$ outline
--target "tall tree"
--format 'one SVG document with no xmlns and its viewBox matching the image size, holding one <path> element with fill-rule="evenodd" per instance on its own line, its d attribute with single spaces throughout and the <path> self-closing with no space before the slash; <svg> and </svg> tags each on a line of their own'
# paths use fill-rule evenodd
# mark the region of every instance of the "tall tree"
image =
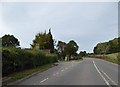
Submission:
<svg viewBox="0 0 120 87">
<path fill-rule="evenodd" d="M 64 46 L 65 48 L 66 43 L 61 41 L 58 41 L 57 48 L 59 52 L 63 52 L 64 50 Z"/>
<path fill-rule="evenodd" d="M 50 45 L 49 49 L 50 47 L 50 52 L 53 53 L 54 53 L 54 42 L 53 37 L 51 32 L 51 28 L 50 27 L 48 35 L 49 39 L 49 47 Z"/>
<path fill-rule="evenodd" d="M 33 44 L 31 44 L 32 48 L 43 49 L 49 49 L 51 54 L 52 53 L 54 52 L 54 42 L 53 37 L 51 33 L 51 29 L 49 29 L 48 35 L 46 32 L 42 33 L 42 32 L 37 34 L 35 37 L 34 41 L 33 39 Z"/>
<path fill-rule="evenodd" d="M 13 47 L 20 46 L 20 43 L 17 38 L 12 35 L 7 34 L 9 35 L 4 35 L 2 38 L 2 46 L 5 47 Z"/>
<path fill-rule="evenodd" d="M 62 59 L 65 57 L 65 53 L 64 50 L 66 43 L 61 41 L 58 41 L 57 48 L 59 55 Z"/>
</svg>

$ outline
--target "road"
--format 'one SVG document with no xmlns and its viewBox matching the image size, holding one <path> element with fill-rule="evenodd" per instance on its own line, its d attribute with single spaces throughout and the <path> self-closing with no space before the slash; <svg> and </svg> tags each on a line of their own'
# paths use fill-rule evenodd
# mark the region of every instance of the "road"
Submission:
<svg viewBox="0 0 120 87">
<path fill-rule="evenodd" d="M 43 72 L 31 77 L 32 78 L 29 78 L 18 83 L 15 85 L 105 85 L 109 87 L 111 86 L 109 85 L 117 85 L 118 83 L 118 65 L 113 64 L 109 62 L 103 60 L 92 58 L 84 58 L 84 60 L 82 61 L 63 62 L 60 62 L 59 65 L 51 68 L 46 71 Z"/>
</svg>

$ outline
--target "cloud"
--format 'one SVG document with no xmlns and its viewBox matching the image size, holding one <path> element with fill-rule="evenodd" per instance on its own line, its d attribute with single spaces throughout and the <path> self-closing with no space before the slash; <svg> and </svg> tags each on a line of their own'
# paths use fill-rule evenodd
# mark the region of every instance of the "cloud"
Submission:
<svg viewBox="0 0 120 87">
<path fill-rule="evenodd" d="M 98 42 L 103 41 L 104 41 L 117 37 L 117 27 L 118 23 L 117 21 L 118 17 L 117 14 L 118 14 L 117 10 L 118 6 L 117 3 L 113 2 L 101 2 L 99 3 L 95 2 L 91 2 L 83 3 L 85 2 L 78 3 L 72 2 L 74 3 L 63 2 L 59 3 L 51 2 L 47 3 L 43 2 L 39 3 L 33 2 L 35 3 L 25 2 L 18 3 L 13 2 L 15 3 L 3 3 L 2 6 L 2 25 L 4 28 L 0 31 L 4 32 L 1 34 L 0 32 L 0 36 L 6 33 L 11 33 L 17 36 L 21 41 L 21 46 L 24 47 L 29 47 L 31 42 L 34 38 L 35 34 L 42 31 L 43 32 L 51 27 L 53 35 L 56 40 L 62 40 L 67 42 L 72 39 L 73 39 L 77 42 L 80 47 L 80 50 L 87 50 L 88 52 L 92 52 L 93 48 Z"/>
</svg>

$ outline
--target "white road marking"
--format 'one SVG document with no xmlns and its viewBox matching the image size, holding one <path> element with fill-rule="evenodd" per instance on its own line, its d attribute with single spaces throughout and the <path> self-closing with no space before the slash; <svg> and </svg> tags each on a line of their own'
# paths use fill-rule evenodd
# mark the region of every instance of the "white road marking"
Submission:
<svg viewBox="0 0 120 87">
<path fill-rule="evenodd" d="M 41 81 L 39 82 L 41 83 L 47 80 L 49 78 L 47 78 Z"/>
<path fill-rule="evenodd" d="M 109 83 L 102 74 L 97 67 L 94 61 L 93 62 L 94 66 L 100 75 L 108 86 L 111 87 L 111 85 Z"/>
<path fill-rule="evenodd" d="M 65 69 L 61 70 L 63 73 L 64 70 Z"/>
<path fill-rule="evenodd" d="M 115 85 L 117 85 L 117 83 L 110 78 L 99 66 L 97 66 L 104 75 Z"/>
</svg>

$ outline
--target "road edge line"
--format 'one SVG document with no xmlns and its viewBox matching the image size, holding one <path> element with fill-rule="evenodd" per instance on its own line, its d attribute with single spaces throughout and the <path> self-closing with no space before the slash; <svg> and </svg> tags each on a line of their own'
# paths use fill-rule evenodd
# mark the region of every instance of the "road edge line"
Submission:
<svg viewBox="0 0 120 87">
<path fill-rule="evenodd" d="M 93 62 L 94 66 L 97 71 L 105 82 L 109 87 L 111 87 L 111 85 L 109 83 L 102 74 L 99 70 L 94 61 Z"/>
<path fill-rule="evenodd" d="M 99 66 L 97 66 L 104 75 L 115 85 L 117 85 L 117 83 L 110 78 Z"/>
</svg>

